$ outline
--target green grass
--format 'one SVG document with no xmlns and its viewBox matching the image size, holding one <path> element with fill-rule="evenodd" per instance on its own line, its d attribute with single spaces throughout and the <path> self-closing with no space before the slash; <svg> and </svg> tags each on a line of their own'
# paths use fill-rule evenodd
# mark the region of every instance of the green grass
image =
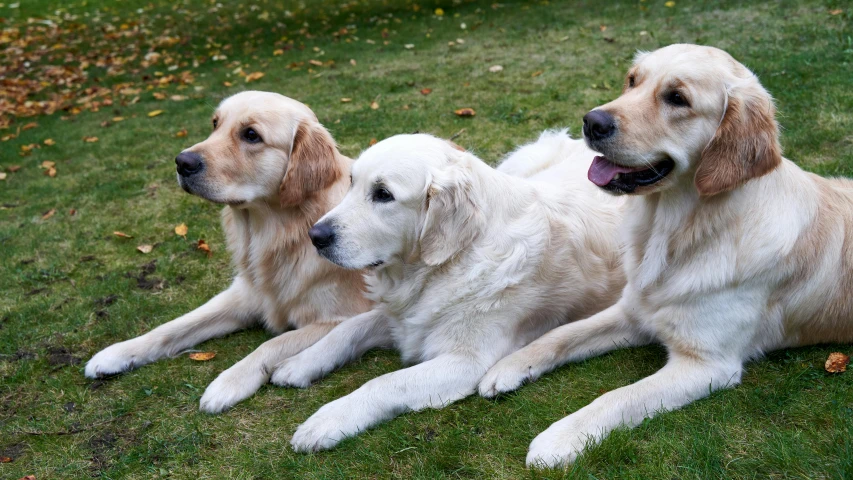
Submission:
<svg viewBox="0 0 853 480">
<path fill-rule="evenodd" d="M 651 374 L 665 362 L 665 351 L 657 347 L 626 350 L 566 367 L 495 402 L 475 396 L 441 410 L 403 415 L 325 453 L 306 455 L 292 453 L 288 441 L 296 426 L 323 404 L 352 391 L 367 380 L 402 366 L 393 352 L 374 352 L 304 391 L 267 387 L 231 411 L 214 417 L 197 412 L 198 399 L 210 381 L 269 337 L 257 329 L 205 343 L 201 348 L 218 352 L 215 360 L 196 364 L 183 355 L 102 382 L 84 379 L 81 362 L 109 344 L 138 335 L 200 305 L 228 284 L 230 273 L 216 207 L 178 190 L 172 158 L 183 148 L 206 137 L 211 110 L 222 97 L 249 87 L 280 92 L 308 103 L 351 157 L 377 138 L 419 130 L 450 137 L 491 161 L 548 127 L 568 127 L 577 134 L 584 112 L 617 96 L 623 76 L 636 49 L 652 49 L 675 42 L 696 42 L 723 47 L 754 70 L 778 101 L 786 156 L 820 174 L 853 176 L 853 32 L 850 5 L 840 1 L 746 2 L 629 1 L 615 2 L 421 2 L 418 9 L 410 2 L 268 2 L 229 4 L 215 11 L 211 1 L 119 0 L 91 1 L 25 0 L 15 9 L 0 6 L 1 28 L 43 25 L 27 21 L 31 17 L 89 26 L 63 38 L 59 53 L 105 59 L 112 50 L 144 56 L 151 41 L 165 32 L 184 42 L 157 50 L 177 57 L 178 71 L 171 72 L 162 64 L 110 76 L 103 67 L 91 66 L 86 86 L 127 82 L 144 89 L 138 95 L 116 96 L 112 107 L 17 119 L 0 137 L 29 122 L 40 124 L 0 144 L 0 167 L 23 166 L 0 183 L 0 453 L 15 460 L 0 466 L 0 477 L 75 478 L 458 478 L 853 478 L 853 375 L 827 375 L 822 368 L 827 354 L 850 346 L 825 346 L 777 352 L 749 365 L 742 385 L 608 437 L 567 472 L 528 472 L 523 465 L 528 444 L 538 432 L 603 393 Z M 187 70 L 194 72 L 195 83 L 144 90 L 158 70 L 168 74 Z M 104 26 L 137 22 L 152 32 L 133 39 L 106 40 Z M 133 277 L 150 261 L 157 260 L 154 278 L 166 281 L 163 289 L 141 290 Z M 49 139 L 57 141 L 21 158 L 21 146 Z M 266 76 L 248 85 L 234 72 L 237 67 Z M 196 239 L 206 238 L 215 253 L 210 260 L 194 248 Z M 154 99 L 153 90 L 190 97 L 182 102 Z M 478 116 L 464 120 L 451 113 L 459 107 L 474 107 Z M 44 161 L 56 161 L 57 177 L 44 176 L 39 166 Z M 184 222 L 190 227 L 187 240 L 173 234 L 174 225 Z M 134 250 L 142 242 L 156 245 L 147 256 Z M 36 97 L 45 98 L 64 87 L 52 85 Z M 308 65 L 311 59 L 335 62 L 333 67 Z M 100 125 L 117 115 L 127 119 L 106 127 Z M 215 52 L 227 54 L 228 60 L 210 61 Z M 495 63 L 505 66 L 502 73 L 487 72 Z M 30 50 L 59 41 L 38 40 Z M 113 230 L 133 235 L 133 239 L 116 238 Z M 83 143 L 83 136 L 98 136 L 98 143 Z M 186 138 L 174 137 L 182 127 L 190 132 Z M 34 64 L 51 63 L 47 54 Z"/>
</svg>

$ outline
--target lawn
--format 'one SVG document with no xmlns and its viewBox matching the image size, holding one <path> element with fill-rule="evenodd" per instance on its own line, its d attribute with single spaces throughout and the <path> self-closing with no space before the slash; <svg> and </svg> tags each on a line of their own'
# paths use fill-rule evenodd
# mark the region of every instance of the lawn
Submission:
<svg viewBox="0 0 853 480">
<path fill-rule="evenodd" d="M 584 112 L 617 96 L 634 52 L 678 42 L 702 43 L 724 48 L 755 71 L 778 102 L 785 156 L 820 174 L 853 176 L 853 6 L 843 1 L 713 2 L 646 0 L 603 2 L 419 2 L 383 0 L 232 3 L 196 0 L 6 1 L 0 9 L 0 173 L 0 325 L 0 455 L 13 461 L 0 464 L 2 478 L 256 478 L 853 478 L 853 373 L 825 374 L 822 364 L 831 351 L 851 352 L 849 344 L 779 351 L 749 365 L 741 385 L 629 430 L 618 430 L 567 471 L 531 472 L 523 467 L 527 447 L 536 434 L 606 391 L 637 381 L 664 365 L 665 351 L 658 347 L 625 350 L 563 368 L 494 402 L 474 396 L 444 409 L 403 415 L 325 453 L 305 455 L 290 451 L 289 435 L 321 405 L 348 393 L 371 378 L 401 367 L 394 352 L 376 351 L 305 390 L 268 387 L 227 413 L 214 416 L 198 413 L 198 401 L 207 383 L 269 337 L 259 328 L 208 342 L 198 348 L 217 353 L 213 360 L 196 363 L 183 354 L 107 380 L 91 381 L 83 377 L 83 363 L 103 347 L 142 333 L 202 304 L 228 284 L 231 275 L 217 207 L 178 189 L 172 160 L 180 150 L 207 137 L 212 110 L 223 97 L 248 88 L 276 91 L 310 104 L 347 155 L 355 156 L 374 139 L 420 130 L 451 138 L 491 162 L 548 127 L 568 127 L 577 134 Z M 475 117 L 456 117 L 455 108 L 474 108 Z M 196 248 L 199 238 L 211 245 L 211 257 Z M 181 222 L 189 226 L 186 239 L 173 233 Z M 153 245 L 151 253 L 137 251 L 139 245 Z"/>
</svg>

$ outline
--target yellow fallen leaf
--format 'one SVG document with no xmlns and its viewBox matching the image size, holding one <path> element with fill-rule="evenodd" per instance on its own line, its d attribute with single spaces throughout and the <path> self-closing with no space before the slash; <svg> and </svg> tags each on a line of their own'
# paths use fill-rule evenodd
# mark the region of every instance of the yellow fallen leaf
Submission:
<svg viewBox="0 0 853 480">
<path fill-rule="evenodd" d="M 50 177 L 55 177 L 57 173 L 57 170 L 53 167 L 49 167 L 45 172 L 46 175 Z"/>
<path fill-rule="evenodd" d="M 284 51 L 283 49 L 277 49 L 273 51 L 273 55 L 276 56 L 278 56 L 283 55 Z"/>
<path fill-rule="evenodd" d="M 457 116 L 464 117 L 472 117 L 476 115 L 476 113 L 474 109 L 470 108 L 461 108 L 454 111 L 454 112 Z"/>
<path fill-rule="evenodd" d="M 84 142 L 89 143 L 95 143 L 99 141 L 98 137 L 92 136 L 84 136 L 83 138 Z"/>
<path fill-rule="evenodd" d="M 216 352 L 194 352 L 189 355 L 189 359 L 196 361 L 208 361 L 212 359 L 216 356 Z"/>
<path fill-rule="evenodd" d="M 182 129 L 175 133 L 175 135 L 176 137 L 181 138 L 186 137 L 188 133 L 186 129 Z"/>
<path fill-rule="evenodd" d="M 155 117 L 160 115 L 165 112 L 162 110 L 155 110 L 148 113 L 148 117 Z"/>
<path fill-rule="evenodd" d="M 41 165 L 42 168 L 51 168 L 55 166 L 55 162 L 51 161 L 43 161 Z"/>
<path fill-rule="evenodd" d="M 53 139 L 49 138 L 43 141 L 44 145 L 51 146 L 55 145 L 56 143 Z"/>
<path fill-rule="evenodd" d="M 143 244 L 138 246 L 137 245 L 137 250 L 144 254 L 146 254 L 150 253 L 153 249 L 153 245 L 147 244 Z"/>
<path fill-rule="evenodd" d="M 205 241 L 204 239 L 199 239 L 197 245 L 197 249 L 205 252 L 209 259 L 212 255 L 212 252 L 209 246 Z"/>
<path fill-rule="evenodd" d="M 262 72 L 254 72 L 249 74 L 248 74 L 245 79 L 246 83 L 258 80 L 266 75 Z"/>
<path fill-rule="evenodd" d="M 843 11 L 842 9 L 835 9 L 830 11 L 829 10 L 830 15 L 838 15 L 844 12 Z"/>
<path fill-rule="evenodd" d="M 30 122 L 21 127 L 21 130 L 24 131 L 38 127 L 38 123 L 34 122 Z"/>
<path fill-rule="evenodd" d="M 435 15 L 439 16 L 443 16 L 445 12 L 444 11 L 442 8 L 436 8 L 434 11 Z"/>
<path fill-rule="evenodd" d="M 377 101 L 373 101 L 370 105 L 370 108 L 374 110 L 378 110 L 380 107 L 379 103 Z"/>
<path fill-rule="evenodd" d="M 310 61 L 309 59 L 309 64 L 316 66 L 323 66 L 323 62 L 318 60 L 312 59 Z"/>
<path fill-rule="evenodd" d="M 345 97 L 340 99 L 341 103 L 348 103 L 352 101 L 352 99 L 350 98 Z"/>
<path fill-rule="evenodd" d="M 50 209 L 41 216 L 42 220 L 46 220 L 50 218 L 56 213 L 56 209 Z"/>
<path fill-rule="evenodd" d="M 120 122 L 124 120 L 126 118 L 119 116 L 115 116 L 117 117 L 113 117 L 112 120 L 114 122 Z"/>
<path fill-rule="evenodd" d="M 188 228 L 186 224 L 182 223 L 174 228 L 174 230 L 175 234 L 181 236 L 185 237 L 186 236 L 188 232 Z"/>
<path fill-rule="evenodd" d="M 541 71 L 537 71 L 531 74 L 531 77 L 534 78 L 539 76 L 544 72 L 540 70 Z"/>
<path fill-rule="evenodd" d="M 229 87 L 233 86 L 233 83 L 228 81 L 224 81 L 223 84 L 225 87 Z"/>
<path fill-rule="evenodd" d="M 121 238 L 133 238 L 133 236 L 127 234 L 119 231 L 114 231 L 113 234 L 114 235 Z"/>
<path fill-rule="evenodd" d="M 670 8 L 675 6 L 675 2 L 673 1 L 668 1 L 663 5 Z"/>
<path fill-rule="evenodd" d="M 155 99 L 162 100 L 166 98 L 166 94 L 162 92 L 153 92 L 152 94 Z"/>
<path fill-rule="evenodd" d="M 373 146 L 374 145 L 378 142 L 376 138 L 371 138 L 371 140 L 369 142 L 369 146 Z"/>
</svg>

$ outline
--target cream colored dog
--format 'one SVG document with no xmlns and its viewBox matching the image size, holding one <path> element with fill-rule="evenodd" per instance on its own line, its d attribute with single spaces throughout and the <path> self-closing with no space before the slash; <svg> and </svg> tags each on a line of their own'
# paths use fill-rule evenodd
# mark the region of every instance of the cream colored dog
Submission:
<svg viewBox="0 0 853 480">
<path fill-rule="evenodd" d="M 369 288 L 377 307 L 343 323 L 316 344 L 284 362 L 271 379 L 274 384 L 304 387 L 376 346 L 395 346 L 411 367 L 376 378 L 350 394 L 324 406 L 296 430 L 291 443 L 299 452 L 331 448 L 343 439 L 407 411 L 441 407 L 476 392 L 478 380 L 496 361 L 559 324 L 587 316 L 613 303 L 624 283 L 614 231 L 621 218 L 622 200 L 608 197 L 580 177 L 595 154 L 561 132 L 544 134 L 537 143 L 519 150 L 500 168 L 530 178 L 525 180 L 496 170 L 450 143 L 426 134 L 393 136 L 366 150 L 352 166 L 353 186 L 342 202 L 314 225 L 310 233 L 321 255 L 348 269 L 372 268 L 375 275 Z"/>
<path fill-rule="evenodd" d="M 208 139 L 187 149 L 176 158 L 179 185 L 188 192 L 216 203 L 226 204 L 221 217 L 237 274 L 231 286 L 197 309 L 136 338 L 113 345 L 96 354 L 86 365 L 85 374 L 90 378 L 119 373 L 164 357 L 172 356 L 203 341 L 247 327 L 258 322 L 274 333 L 295 329 L 270 340 L 222 374 L 206 389 L 199 406 L 206 412 L 219 412 L 250 396 L 263 384 L 281 361 L 316 342 L 345 319 L 368 310 L 371 304 L 363 295 L 364 283 L 360 272 L 341 269 L 319 257 L 306 234 L 312 224 L 342 199 L 348 187 L 351 160 L 341 155 L 329 133 L 318 122 L 313 112 L 302 103 L 274 93 L 247 91 L 222 101 L 212 119 L 213 131 Z"/>
<path fill-rule="evenodd" d="M 611 391 L 553 425 L 533 440 L 527 459 L 529 465 L 556 466 L 573 462 L 586 445 L 594 444 L 619 425 L 633 426 L 661 411 L 677 409 L 716 390 L 740 383 L 744 363 L 770 350 L 820 343 L 853 342 L 853 181 L 816 177 L 781 157 L 773 101 L 753 73 L 720 49 L 691 45 L 673 45 L 654 52 L 639 54 L 628 74 L 622 96 L 586 115 L 584 133 L 589 145 L 604 155 L 596 158 L 588 171 L 589 179 L 608 192 L 636 194 L 625 220 L 627 286 L 617 304 L 589 318 L 558 328 L 497 363 L 480 382 L 480 392 L 487 397 L 515 389 L 566 362 L 578 361 L 623 346 L 660 342 L 668 348 L 669 361 L 659 372 L 634 384 Z"/>
</svg>

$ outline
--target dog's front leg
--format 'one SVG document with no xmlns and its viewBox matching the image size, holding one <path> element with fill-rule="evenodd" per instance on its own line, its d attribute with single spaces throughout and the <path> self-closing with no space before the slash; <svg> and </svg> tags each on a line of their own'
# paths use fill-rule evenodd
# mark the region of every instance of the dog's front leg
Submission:
<svg viewBox="0 0 853 480">
<path fill-rule="evenodd" d="M 393 341 L 387 318 L 376 309 L 345 320 L 339 324 L 327 335 L 298 354 L 288 358 L 281 358 L 274 365 L 271 381 L 274 385 L 304 388 L 338 368 L 361 357 L 364 353 L 373 348 L 392 346 Z"/>
<path fill-rule="evenodd" d="M 390 419 L 407 411 L 416 411 L 428 408 L 439 408 L 474 393 L 478 381 L 488 366 L 470 357 L 446 354 L 420 364 L 382 376 L 370 381 L 352 393 L 322 407 L 296 430 L 290 443 L 296 451 L 316 451 L 332 448 L 342 440 L 355 435 L 383 421 Z"/>
<path fill-rule="evenodd" d="M 141 336 L 109 346 L 92 357 L 86 365 L 85 372 L 86 377 L 95 378 L 120 373 L 165 357 L 172 356 L 203 341 L 230 333 L 245 328 L 253 322 L 260 313 L 251 302 L 255 295 L 240 277 L 237 277 L 229 288 L 217 295 L 200 307 Z"/>
<path fill-rule="evenodd" d="M 586 319 L 577 321 L 555 328 L 523 348 L 509 355 L 498 362 L 490 369 L 480 382 L 479 391 L 482 396 L 489 398 L 519 388 L 524 382 L 533 380 L 565 363 L 583 360 L 618 348 L 643 345 L 650 342 L 651 338 L 634 328 L 627 320 L 627 313 L 620 302 Z"/>
<path fill-rule="evenodd" d="M 611 391 L 601 396 L 587 406 L 553 424 L 532 441 L 527 458 L 527 466 L 552 468 L 572 463 L 585 447 L 596 444 L 615 428 L 623 425 L 633 427 L 658 413 L 677 409 L 707 395 L 714 390 L 738 384 L 741 378 L 742 363 L 736 359 L 725 361 L 719 359 L 712 361 L 674 355 L 660 371 L 631 385 Z"/>
</svg>

